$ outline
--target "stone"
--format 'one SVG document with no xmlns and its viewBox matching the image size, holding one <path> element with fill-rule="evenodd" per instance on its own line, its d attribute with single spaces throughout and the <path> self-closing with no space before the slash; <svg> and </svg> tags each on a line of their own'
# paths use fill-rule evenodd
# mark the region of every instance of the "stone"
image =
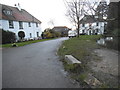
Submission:
<svg viewBox="0 0 120 90">
<path fill-rule="evenodd" d="M 66 60 L 68 64 L 81 64 L 81 62 L 71 55 L 65 55 L 65 60 Z"/>
<path fill-rule="evenodd" d="M 93 76 L 91 75 L 93 74 L 88 74 L 87 78 L 84 80 L 89 86 L 93 87 L 97 87 L 102 85 L 102 84 L 98 79 Z"/>
</svg>

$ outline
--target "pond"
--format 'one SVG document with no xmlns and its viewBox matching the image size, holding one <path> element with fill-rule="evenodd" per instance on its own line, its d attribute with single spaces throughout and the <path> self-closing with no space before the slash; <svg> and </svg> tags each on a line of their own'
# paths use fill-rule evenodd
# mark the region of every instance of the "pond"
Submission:
<svg viewBox="0 0 120 90">
<path fill-rule="evenodd" d="M 111 37 L 108 37 L 104 38 L 99 38 L 101 39 L 97 40 L 97 44 L 98 44 L 105 47 L 110 49 L 114 49 L 120 51 L 119 47 L 119 43 L 118 43 L 120 39 L 120 37 L 113 37 L 115 38 Z"/>
</svg>

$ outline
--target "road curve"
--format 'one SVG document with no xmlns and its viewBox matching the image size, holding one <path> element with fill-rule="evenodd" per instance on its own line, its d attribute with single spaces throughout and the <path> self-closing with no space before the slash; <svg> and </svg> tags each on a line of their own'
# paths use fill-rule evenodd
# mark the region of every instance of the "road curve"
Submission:
<svg viewBox="0 0 120 90">
<path fill-rule="evenodd" d="M 2 81 L 2 87 L 5 88 L 78 88 L 78 85 L 73 84 L 71 80 L 67 77 L 64 71 L 62 64 L 59 60 L 59 58 L 56 54 L 56 52 L 62 41 L 69 39 L 67 38 L 60 38 L 58 39 L 52 40 L 36 43 L 20 47 L 11 48 L 5 49 L 3 49 L 3 60 L 2 64 L 3 66 L 2 70 L 3 74 Z"/>
</svg>

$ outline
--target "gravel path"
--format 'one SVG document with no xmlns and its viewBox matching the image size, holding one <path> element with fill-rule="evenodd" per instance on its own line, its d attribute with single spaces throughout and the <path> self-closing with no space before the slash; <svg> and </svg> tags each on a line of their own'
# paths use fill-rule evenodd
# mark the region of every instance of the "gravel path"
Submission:
<svg viewBox="0 0 120 90">
<path fill-rule="evenodd" d="M 100 58 L 101 56 L 101 60 L 99 61 L 92 61 L 92 63 L 91 67 L 94 72 L 95 72 L 94 76 L 96 77 L 105 84 L 110 87 L 118 87 L 118 71 L 119 73 L 118 66 L 118 57 L 119 53 L 118 55 L 119 52 L 114 50 L 104 49 L 99 49 L 95 50 L 95 52 Z"/>
</svg>

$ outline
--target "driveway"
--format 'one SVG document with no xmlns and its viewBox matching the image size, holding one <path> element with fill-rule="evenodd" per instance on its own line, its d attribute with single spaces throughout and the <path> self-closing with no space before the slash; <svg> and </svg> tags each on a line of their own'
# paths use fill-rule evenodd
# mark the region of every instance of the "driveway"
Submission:
<svg viewBox="0 0 120 90">
<path fill-rule="evenodd" d="M 1 90 L 2 86 L 2 48 L 0 46 L 0 90 Z"/>
<path fill-rule="evenodd" d="M 61 38 L 57 39 L 48 41 L 41 42 L 28 45 L 21 47 L 17 47 L 13 48 L 3 49 L 3 78 L 2 78 L 3 80 L 2 85 L 3 83 L 3 88 L 76 88 L 80 86 L 73 84 L 73 81 L 69 79 L 66 75 L 61 62 L 60 63 L 59 58 L 56 54 L 56 52 L 62 42 L 63 41 L 69 39 L 67 38 Z"/>
<path fill-rule="evenodd" d="M 119 56 L 119 52 L 115 50 L 109 49 L 103 48 L 105 49 L 100 48 L 102 49 L 96 49 L 95 51 L 96 55 L 100 57 L 102 59 L 98 61 L 91 61 L 91 63 L 89 65 L 92 70 L 93 70 L 94 74 L 94 75 L 97 79 L 103 83 L 105 83 L 103 84 L 110 87 L 108 88 L 118 88 L 119 84 L 118 82 L 119 78 L 119 75 L 120 71 L 118 65 L 119 67 L 119 62 L 118 64 L 119 60 L 118 58 Z"/>
</svg>

